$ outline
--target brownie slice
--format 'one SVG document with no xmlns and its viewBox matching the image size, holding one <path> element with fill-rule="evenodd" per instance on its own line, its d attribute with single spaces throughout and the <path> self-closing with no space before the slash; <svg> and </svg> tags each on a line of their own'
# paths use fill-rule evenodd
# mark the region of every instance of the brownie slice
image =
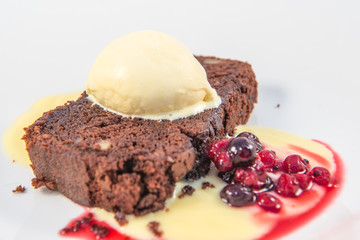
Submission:
<svg viewBox="0 0 360 240">
<path fill-rule="evenodd" d="M 222 104 L 216 109 L 210 109 L 190 117 L 172 121 L 164 120 L 146 120 L 138 118 L 127 118 L 104 110 L 97 105 L 88 100 L 85 91 L 77 101 L 70 102 L 46 113 L 26 129 L 24 138 L 36 177 L 42 181 L 53 184 L 58 191 L 75 202 L 85 206 L 100 207 L 110 211 L 128 214 L 142 215 L 164 208 L 165 200 L 172 196 L 175 183 L 185 178 L 189 180 L 195 180 L 208 173 L 210 162 L 204 153 L 210 143 L 226 136 L 237 125 L 246 123 L 249 117 L 257 98 L 257 83 L 250 65 L 239 61 L 209 57 L 198 56 L 197 58 L 206 70 L 210 84 L 214 87 L 222 100 Z"/>
</svg>

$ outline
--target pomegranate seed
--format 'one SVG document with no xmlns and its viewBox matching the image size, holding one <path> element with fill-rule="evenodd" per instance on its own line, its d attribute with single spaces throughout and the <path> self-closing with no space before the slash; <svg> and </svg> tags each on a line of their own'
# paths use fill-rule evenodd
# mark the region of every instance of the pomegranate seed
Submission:
<svg viewBox="0 0 360 240">
<path fill-rule="evenodd" d="M 257 204 L 265 210 L 268 211 L 272 212 L 277 213 L 279 212 L 282 206 L 282 204 L 280 200 L 272 195 L 271 195 L 267 193 L 261 193 L 258 195 Z"/>
<path fill-rule="evenodd" d="M 216 168 L 221 172 L 225 172 L 229 171 L 233 169 L 233 162 L 228 153 L 229 152 L 221 152 L 217 155 L 216 155 L 213 162 L 214 162 Z"/>
<path fill-rule="evenodd" d="M 257 136 L 249 132 L 243 132 L 239 134 L 235 137 L 244 137 L 251 141 L 255 146 L 256 148 L 256 152 L 260 152 L 263 148 L 263 146 Z"/>
<path fill-rule="evenodd" d="M 330 173 L 326 168 L 320 167 L 314 167 L 311 171 L 311 173 L 310 173 L 314 182 L 320 185 L 322 185 L 324 186 L 329 184 L 330 182 Z"/>
<path fill-rule="evenodd" d="M 247 167 L 252 165 L 255 163 L 256 155 L 256 150 L 254 145 L 251 141 L 246 138 L 242 137 L 239 137 L 234 139 L 229 143 L 228 150 L 229 154 L 235 166 L 242 167 Z"/>
<path fill-rule="evenodd" d="M 309 175 L 305 174 L 295 174 L 295 177 L 298 182 L 299 187 L 304 190 L 309 190 L 311 187 L 311 177 Z"/>
<path fill-rule="evenodd" d="M 283 163 L 283 170 L 288 173 L 303 173 L 307 171 L 307 166 L 303 159 L 298 155 L 290 155 L 286 157 Z"/>
<path fill-rule="evenodd" d="M 206 153 L 206 154 L 210 159 L 214 159 L 216 155 L 222 151 L 225 151 L 231 139 L 224 139 L 217 141 L 212 144 L 208 149 Z"/>
<path fill-rule="evenodd" d="M 238 207 L 246 206 L 251 205 L 256 201 L 256 196 L 252 190 L 248 187 L 244 186 L 240 184 L 230 184 L 226 186 L 221 190 L 220 195 L 221 199 L 229 205 L 231 206 Z"/>
<path fill-rule="evenodd" d="M 277 193 L 283 196 L 288 197 L 296 197 L 301 194 L 301 188 L 300 188 L 296 179 L 294 175 L 287 174 L 283 173 L 279 178 L 277 182 L 276 189 Z"/>
</svg>

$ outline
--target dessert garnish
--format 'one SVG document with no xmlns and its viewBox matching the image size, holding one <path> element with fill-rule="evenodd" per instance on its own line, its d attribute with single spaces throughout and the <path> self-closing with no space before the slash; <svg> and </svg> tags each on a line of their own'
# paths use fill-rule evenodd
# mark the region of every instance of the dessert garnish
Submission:
<svg viewBox="0 0 360 240">
<path fill-rule="evenodd" d="M 211 183 L 206 181 L 207 182 L 202 182 L 201 189 L 204 189 L 202 190 L 209 188 L 215 188 L 215 185 Z"/>
<path fill-rule="evenodd" d="M 220 195 L 221 199 L 230 206 L 239 207 L 256 204 L 265 210 L 276 213 L 280 212 L 282 206 L 282 202 L 277 196 L 296 198 L 306 191 L 311 191 L 313 183 L 321 186 L 330 188 L 334 187 L 329 170 L 323 167 L 312 167 L 310 161 L 297 154 L 292 154 L 287 156 L 283 159 L 275 154 L 277 153 L 263 146 L 258 137 L 249 132 L 242 132 L 233 138 L 220 140 L 212 144 L 207 151 L 207 155 L 213 162 L 219 172 L 218 176 L 228 184 L 221 190 Z"/>
</svg>

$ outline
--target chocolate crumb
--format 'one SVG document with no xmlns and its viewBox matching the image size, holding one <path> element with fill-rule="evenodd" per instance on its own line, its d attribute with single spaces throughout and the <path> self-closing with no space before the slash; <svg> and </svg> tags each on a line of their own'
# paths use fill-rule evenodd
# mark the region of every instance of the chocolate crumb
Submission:
<svg viewBox="0 0 360 240">
<path fill-rule="evenodd" d="M 50 182 L 45 182 L 45 186 L 50 190 L 53 191 L 57 189 L 56 185 L 54 184 L 56 183 Z"/>
<path fill-rule="evenodd" d="M 19 185 L 13 190 L 11 191 L 14 193 L 24 193 L 26 191 L 26 187 L 21 185 Z"/>
<path fill-rule="evenodd" d="M 166 207 L 165 212 L 169 212 L 170 210 L 171 209 L 167 208 Z"/>
<path fill-rule="evenodd" d="M 119 212 L 116 212 L 114 217 L 117 222 L 118 222 L 120 226 L 123 226 L 127 224 L 128 222 L 128 221 L 125 214 L 121 211 L 117 211 Z"/>
<path fill-rule="evenodd" d="M 163 231 L 162 231 L 159 229 L 160 223 L 155 221 L 152 221 L 148 223 L 147 226 L 150 231 L 155 235 L 153 236 L 160 237 L 163 235 Z"/>
<path fill-rule="evenodd" d="M 105 238 L 109 235 L 109 231 L 108 227 L 99 225 L 98 224 L 94 224 L 90 227 L 90 231 L 92 231 L 97 237 L 97 239 Z"/>
<path fill-rule="evenodd" d="M 278 104 L 277 103 L 276 108 L 280 108 L 280 104 Z"/>
<path fill-rule="evenodd" d="M 194 193 L 195 189 L 191 186 L 189 185 L 185 185 L 182 189 L 182 191 L 178 197 L 179 198 L 181 199 L 182 198 L 187 195 L 190 196 Z"/>
<path fill-rule="evenodd" d="M 49 190 L 53 191 L 56 190 L 56 186 L 53 182 L 49 181 L 46 181 L 42 178 L 33 178 L 31 181 L 32 186 L 36 189 L 40 188 L 41 187 L 46 186 Z"/>
<path fill-rule="evenodd" d="M 32 186 L 36 189 L 41 188 L 39 187 L 45 186 L 45 182 L 41 179 L 37 178 L 33 178 L 31 181 Z"/>
<path fill-rule="evenodd" d="M 211 188 L 215 188 L 215 185 L 209 182 L 202 182 L 202 187 L 200 188 L 204 189 Z"/>
</svg>

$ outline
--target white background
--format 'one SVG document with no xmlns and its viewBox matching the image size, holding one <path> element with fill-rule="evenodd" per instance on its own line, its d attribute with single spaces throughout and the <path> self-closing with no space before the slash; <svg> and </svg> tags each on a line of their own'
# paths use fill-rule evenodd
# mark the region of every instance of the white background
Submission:
<svg viewBox="0 0 360 240">
<path fill-rule="evenodd" d="M 175 1 L 115 1 L 65 0 L 61 1 L 39 0 L 28 1 L 0 0 L 0 102 L 1 106 L 0 131 L 1 136 L 14 119 L 28 108 L 38 98 L 58 93 L 67 93 L 84 88 L 89 70 L 97 54 L 111 41 L 127 33 L 139 30 L 151 29 L 168 33 L 184 43 L 195 54 L 210 55 L 247 61 L 253 65 L 259 84 L 259 101 L 252 116 L 251 123 L 280 129 L 330 143 L 344 159 L 346 170 L 345 188 L 338 201 L 321 216 L 301 230 L 289 237 L 289 239 L 310 238 L 354 239 L 360 224 L 359 190 L 360 174 L 359 140 L 360 68 L 360 4 L 356 1 Z M 13 165 L 1 150 L 0 160 L 0 239 L 54 239 L 56 231 L 65 225 L 68 220 L 82 211 L 67 199 L 40 191 L 35 191 L 30 188 L 31 171 Z M 12 194 L 11 190 L 20 183 L 29 187 L 29 192 L 21 196 Z"/>
</svg>

